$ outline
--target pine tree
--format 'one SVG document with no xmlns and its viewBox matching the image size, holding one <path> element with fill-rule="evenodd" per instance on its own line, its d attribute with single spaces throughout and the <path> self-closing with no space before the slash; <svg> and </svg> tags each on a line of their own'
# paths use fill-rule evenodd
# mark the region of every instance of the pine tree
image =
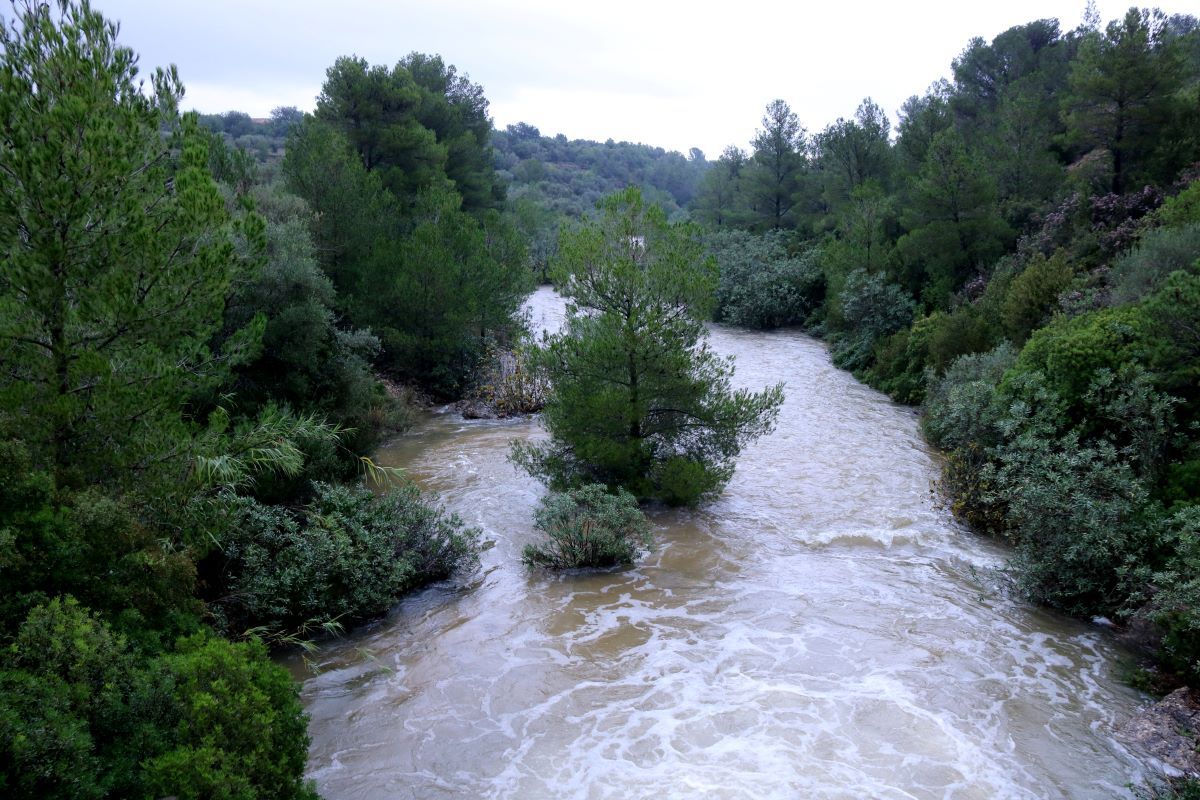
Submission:
<svg viewBox="0 0 1200 800">
<path fill-rule="evenodd" d="M 598 219 L 564 237 L 560 250 L 561 273 L 557 281 L 569 299 L 567 329 L 550 340 L 538 359 L 553 387 L 543 417 L 552 437 L 546 445 L 517 447 L 514 460 L 558 490 L 593 483 L 624 488 L 640 498 L 656 498 L 672 504 L 691 504 L 717 493 L 733 473 L 735 458 L 746 443 L 772 430 L 782 398 L 781 384 L 758 393 L 731 389 L 732 363 L 711 351 L 701 319 L 713 302 L 716 265 L 704 257 L 690 229 L 668 224 L 660 207 L 646 204 L 636 187 L 601 200 Z"/>
<path fill-rule="evenodd" d="M 183 91 L 174 68 L 156 71 L 144 93 L 134 52 L 116 43 L 117 27 L 83 2 L 21 0 L 14 25 L 0 32 L 0 402 L 12 414 L 0 426 L 30 444 L 42 465 L 92 481 L 131 477 L 177 446 L 185 397 L 219 372 L 205 344 L 220 322 L 227 289 L 237 262 L 229 232 L 230 218 L 207 167 L 206 141 L 193 117 L 179 117 L 176 106 Z"/>
</svg>

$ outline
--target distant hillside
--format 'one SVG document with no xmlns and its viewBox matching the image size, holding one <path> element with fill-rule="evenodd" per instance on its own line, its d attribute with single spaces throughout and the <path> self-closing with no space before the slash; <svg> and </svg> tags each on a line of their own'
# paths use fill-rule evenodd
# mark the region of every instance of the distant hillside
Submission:
<svg viewBox="0 0 1200 800">
<path fill-rule="evenodd" d="M 604 195 L 632 184 L 641 187 L 648 200 L 661 204 L 671 216 L 678 216 L 695 195 L 700 178 L 708 166 L 703 153 L 694 147 L 687 155 L 647 145 L 612 141 L 569 140 L 561 134 L 555 137 L 543 136 L 536 127 L 522 123 L 492 132 L 491 142 L 495 149 L 495 166 L 510 185 L 508 195 L 511 200 L 527 199 L 546 209 L 571 217 L 579 217 L 594 206 L 596 200 Z"/>
</svg>

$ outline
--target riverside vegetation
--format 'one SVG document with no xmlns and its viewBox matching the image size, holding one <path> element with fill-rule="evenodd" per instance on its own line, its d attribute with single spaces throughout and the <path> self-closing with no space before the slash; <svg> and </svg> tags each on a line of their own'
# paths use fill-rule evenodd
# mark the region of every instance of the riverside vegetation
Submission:
<svg viewBox="0 0 1200 800">
<path fill-rule="evenodd" d="M 731 146 L 714 162 L 634 145 L 553 140 L 526 124 L 493 132 L 483 90 L 437 56 L 411 53 L 391 68 L 343 57 L 330 67 L 314 114 L 279 108 L 265 127 L 240 114 L 180 114 L 181 82 L 173 69 L 157 71 L 141 91 L 135 54 L 118 44 L 116 27 L 83 0 L 16 1 L 0 35 L 0 786 L 6 797 L 308 797 L 305 720 L 292 679 L 268 659 L 269 647 L 384 613 L 403 593 L 471 565 L 479 536 L 408 484 L 376 495 L 362 485 L 374 444 L 407 424 L 411 411 L 379 374 L 447 400 L 479 388 L 489 354 L 520 340 L 519 306 L 537 276 L 554 275 L 575 307 L 564 333 L 523 353 L 546 395 L 550 441 L 515 457 L 553 488 L 536 520 L 551 541 L 524 554 L 539 566 L 603 566 L 632 562 L 650 530 L 634 498 L 689 504 L 714 496 L 729 477 L 740 446 L 771 428 L 781 391 L 732 392 L 729 365 L 706 350 L 702 318 L 758 328 L 803 325 L 827 339 L 834 362 L 904 403 L 924 403 L 927 436 L 948 453 L 945 481 L 956 515 L 1013 545 L 1012 582 L 1035 602 L 1150 627 L 1161 682 L 1200 683 L 1200 338 L 1200 27 L 1195 18 L 1136 9 L 1106 25 L 1093 17 L 1072 31 L 1043 19 L 970 44 L 952 64 L 953 76 L 904 104 L 896 128 L 872 100 L 811 137 L 784 101 L 771 102 L 748 152 Z"/>
</svg>

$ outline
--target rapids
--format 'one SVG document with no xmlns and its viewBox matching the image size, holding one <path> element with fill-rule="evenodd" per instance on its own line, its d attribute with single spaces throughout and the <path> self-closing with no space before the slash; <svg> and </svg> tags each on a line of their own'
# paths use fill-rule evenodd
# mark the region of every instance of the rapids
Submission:
<svg viewBox="0 0 1200 800">
<path fill-rule="evenodd" d="M 543 487 L 505 461 L 511 440 L 544 435 L 536 420 L 466 421 L 451 412 L 433 414 L 378 453 L 378 463 L 399 466 L 485 535 L 481 569 L 464 583 L 439 585 L 410 598 L 380 622 L 322 647 L 302 690 L 311 721 L 310 775 L 327 798 L 753 798 L 1096 798 L 1125 796 L 1124 785 L 1143 776 L 1138 759 L 1113 739 L 1113 730 L 1144 702 L 1115 676 L 1121 654 L 1099 629 L 1013 601 L 988 576 L 1005 551 L 957 527 L 933 491 L 938 461 L 920 435 L 917 416 L 833 367 L 822 344 L 798 332 L 752 332 L 713 327 L 713 348 L 736 358 L 736 383 L 756 387 L 782 380 L 787 395 L 776 432 L 747 448 L 722 498 L 699 510 L 652 510 L 658 547 L 633 570 L 558 576 L 527 572 L 519 561 Z M 561 300 L 544 288 L 529 300 L 535 323 L 553 328 L 562 316 Z"/>
</svg>

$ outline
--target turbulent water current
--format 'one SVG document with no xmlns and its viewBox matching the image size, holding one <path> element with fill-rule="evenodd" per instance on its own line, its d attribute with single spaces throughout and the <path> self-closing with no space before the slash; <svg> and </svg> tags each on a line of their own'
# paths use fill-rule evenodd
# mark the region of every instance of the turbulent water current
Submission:
<svg viewBox="0 0 1200 800">
<path fill-rule="evenodd" d="M 536 419 L 467 422 L 452 412 L 431 415 L 378 453 L 378 462 L 400 467 L 470 524 L 481 528 L 487 546 L 476 575 L 419 593 L 372 626 L 325 645 L 315 657 L 320 674 L 307 673 L 302 695 L 311 720 L 310 775 L 327 798 L 617 798 L 1103 798 L 1127 796 L 1125 785 L 1143 777 L 1139 762 L 1112 734 L 1144 701 L 1117 679 L 1121 654 L 1096 627 L 1050 615 L 1009 598 L 989 576 L 1005 552 L 955 525 L 931 488 L 939 465 L 920 435 L 917 416 L 833 367 L 822 344 L 797 332 L 760 333 L 713 327 L 711 345 L 736 359 L 736 384 L 755 388 L 783 380 L 787 397 L 775 432 L 746 448 L 721 499 L 698 510 L 652 510 L 658 546 L 634 569 L 596 574 L 553 576 L 523 569 L 520 549 L 535 538 L 531 513 L 545 489 L 506 461 L 511 441 L 545 436 Z M 562 317 L 562 301 L 545 288 L 529 300 L 534 323 L 553 328 Z"/>
</svg>

